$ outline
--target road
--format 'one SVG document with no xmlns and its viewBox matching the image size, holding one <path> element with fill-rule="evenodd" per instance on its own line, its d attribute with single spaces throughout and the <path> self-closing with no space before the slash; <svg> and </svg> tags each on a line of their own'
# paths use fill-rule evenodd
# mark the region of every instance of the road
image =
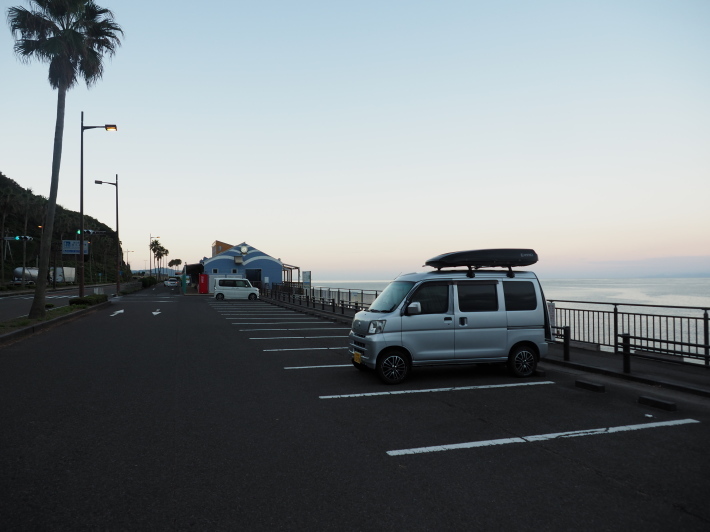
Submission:
<svg viewBox="0 0 710 532">
<path fill-rule="evenodd" d="M 543 364 L 544 375 L 518 381 L 498 367 L 419 370 L 403 386 L 383 386 L 373 373 L 356 371 L 348 362 L 345 326 L 258 302 L 217 301 L 160 286 L 116 299 L 108 308 L 2 348 L 0 359 L 0 525 L 3 530 L 410 530 L 707 530 L 710 526 L 710 461 L 706 450 L 710 435 L 710 400 L 594 376 L 606 384 L 606 394 L 575 387 L 576 374 Z M 670 412 L 638 404 L 638 395 L 649 394 L 678 402 L 678 411 Z"/>
<path fill-rule="evenodd" d="M 27 316 L 30 310 L 32 302 L 34 298 L 34 293 L 29 292 L 10 295 L 3 295 L 0 299 L 0 321 L 7 321 L 16 318 Z M 45 296 L 45 303 L 52 304 L 56 307 L 66 306 L 71 298 L 78 297 L 79 290 L 78 287 L 68 289 L 48 290 Z M 94 294 L 94 290 L 111 295 L 115 293 L 115 285 L 105 285 L 93 286 L 86 286 L 85 294 Z"/>
</svg>

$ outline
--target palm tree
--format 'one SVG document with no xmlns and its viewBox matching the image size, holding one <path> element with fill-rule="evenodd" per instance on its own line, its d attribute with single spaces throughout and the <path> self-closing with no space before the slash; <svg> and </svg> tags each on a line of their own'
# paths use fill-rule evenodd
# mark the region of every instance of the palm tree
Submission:
<svg viewBox="0 0 710 532">
<path fill-rule="evenodd" d="M 158 264 L 158 281 L 160 278 L 160 273 L 162 270 L 162 259 L 168 256 L 169 252 L 166 248 L 159 244 L 154 252 L 157 264 Z"/>
<path fill-rule="evenodd" d="M 155 259 L 157 260 L 157 254 L 158 251 L 162 246 L 158 240 L 157 239 L 153 239 L 150 243 L 149 248 Z M 156 279 L 157 277 L 157 268 L 156 270 Z"/>
<path fill-rule="evenodd" d="M 182 260 L 180 259 L 174 259 L 169 262 L 168 263 L 168 267 L 171 268 L 175 268 L 179 267 L 182 263 Z"/>
<path fill-rule="evenodd" d="M 49 64 L 48 80 L 53 89 L 58 89 L 57 107 L 50 190 L 46 223 L 40 247 L 39 275 L 29 318 L 37 318 L 45 316 L 45 296 L 60 170 L 64 125 L 66 93 L 82 77 L 89 87 L 103 77 L 103 55 L 113 56 L 120 43 L 123 30 L 114 21 L 112 12 L 95 4 L 92 0 L 29 0 L 30 8 L 12 7 L 8 9 L 8 22 L 15 39 L 14 50 L 21 61 L 26 62 L 36 59 Z"/>
</svg>

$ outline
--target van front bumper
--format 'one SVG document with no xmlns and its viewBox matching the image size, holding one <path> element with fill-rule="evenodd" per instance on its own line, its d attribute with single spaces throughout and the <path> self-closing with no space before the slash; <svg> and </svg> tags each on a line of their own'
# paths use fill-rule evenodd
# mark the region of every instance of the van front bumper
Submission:
<svg viewBox="0 0 710 532">
<path fill-rule="evenodd" d="M 375 368 L 378 354 L 387 344 L 383 334 L 379 334 L 363 336 L 355 333 L 351 331 L 349 337 L 349 353 L 353 362 L 361 364 L 373 369 Z"/>
</svg>

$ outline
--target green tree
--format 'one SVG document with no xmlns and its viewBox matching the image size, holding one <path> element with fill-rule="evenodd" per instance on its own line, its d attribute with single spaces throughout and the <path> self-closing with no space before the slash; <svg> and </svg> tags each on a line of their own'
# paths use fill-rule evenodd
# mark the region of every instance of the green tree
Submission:
<svg viewBox="0 0 710 532">
<path fill-rule="evenodd" d="M 39 276 L 29 318 L 40 318 L 46 314 L 45 297 L 60 171 L 67 90 L 73 87 L 81 77 L 89 88 L 103 76 L 103 55 L 112 56 L 121 43 L 120 38 L 123 34 L 121 27 L 114 22 L 113 13 L 90 0 L 29 0 L 30 8 L 12 7 L 8 9 L 8 22 L 15 39 L 14 50 L 20 60 L 28 63 L 35 59 L 49 64 L 48 80 L 52 88 L 58 91 L 50 190 L 45 230 L 40 245 Z"/>
</svg>

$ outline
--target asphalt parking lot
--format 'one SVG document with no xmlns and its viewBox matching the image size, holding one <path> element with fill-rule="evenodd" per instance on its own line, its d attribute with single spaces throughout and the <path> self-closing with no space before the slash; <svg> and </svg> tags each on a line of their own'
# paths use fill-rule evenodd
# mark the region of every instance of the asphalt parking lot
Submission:
<svg viewBox="0 0 710 532">
<path fill-rule="evenodd" d="M 360 371 L 351 366 L 347 349 L 348 326 L 256 301 L 216 301 L 160 287 L 116 299 L 108 308 L 5 347 L 0 355 L 0 415 L 4 423 L 0 439 L 0 524 L 4 529 L 209 530 L 480 530 L 507 528 L 518 530 L 669 530 L 706 530 L 710 521 L 705 495 L 710 491 L 710 467 L 706 448 L 710 433 L 709 400 L 542 364 L 542 374 L 520 381 L 498 366 L 415 370 L 408 381 L 395 387 L 382 384 L 374 373 Z M 653 394 L 675 402 L 677 410 L 669 411 L 638 403 L 641 394 Z M 579 376 L 604 384 L 603 393 L 576 386 Z"/>
</svg>

